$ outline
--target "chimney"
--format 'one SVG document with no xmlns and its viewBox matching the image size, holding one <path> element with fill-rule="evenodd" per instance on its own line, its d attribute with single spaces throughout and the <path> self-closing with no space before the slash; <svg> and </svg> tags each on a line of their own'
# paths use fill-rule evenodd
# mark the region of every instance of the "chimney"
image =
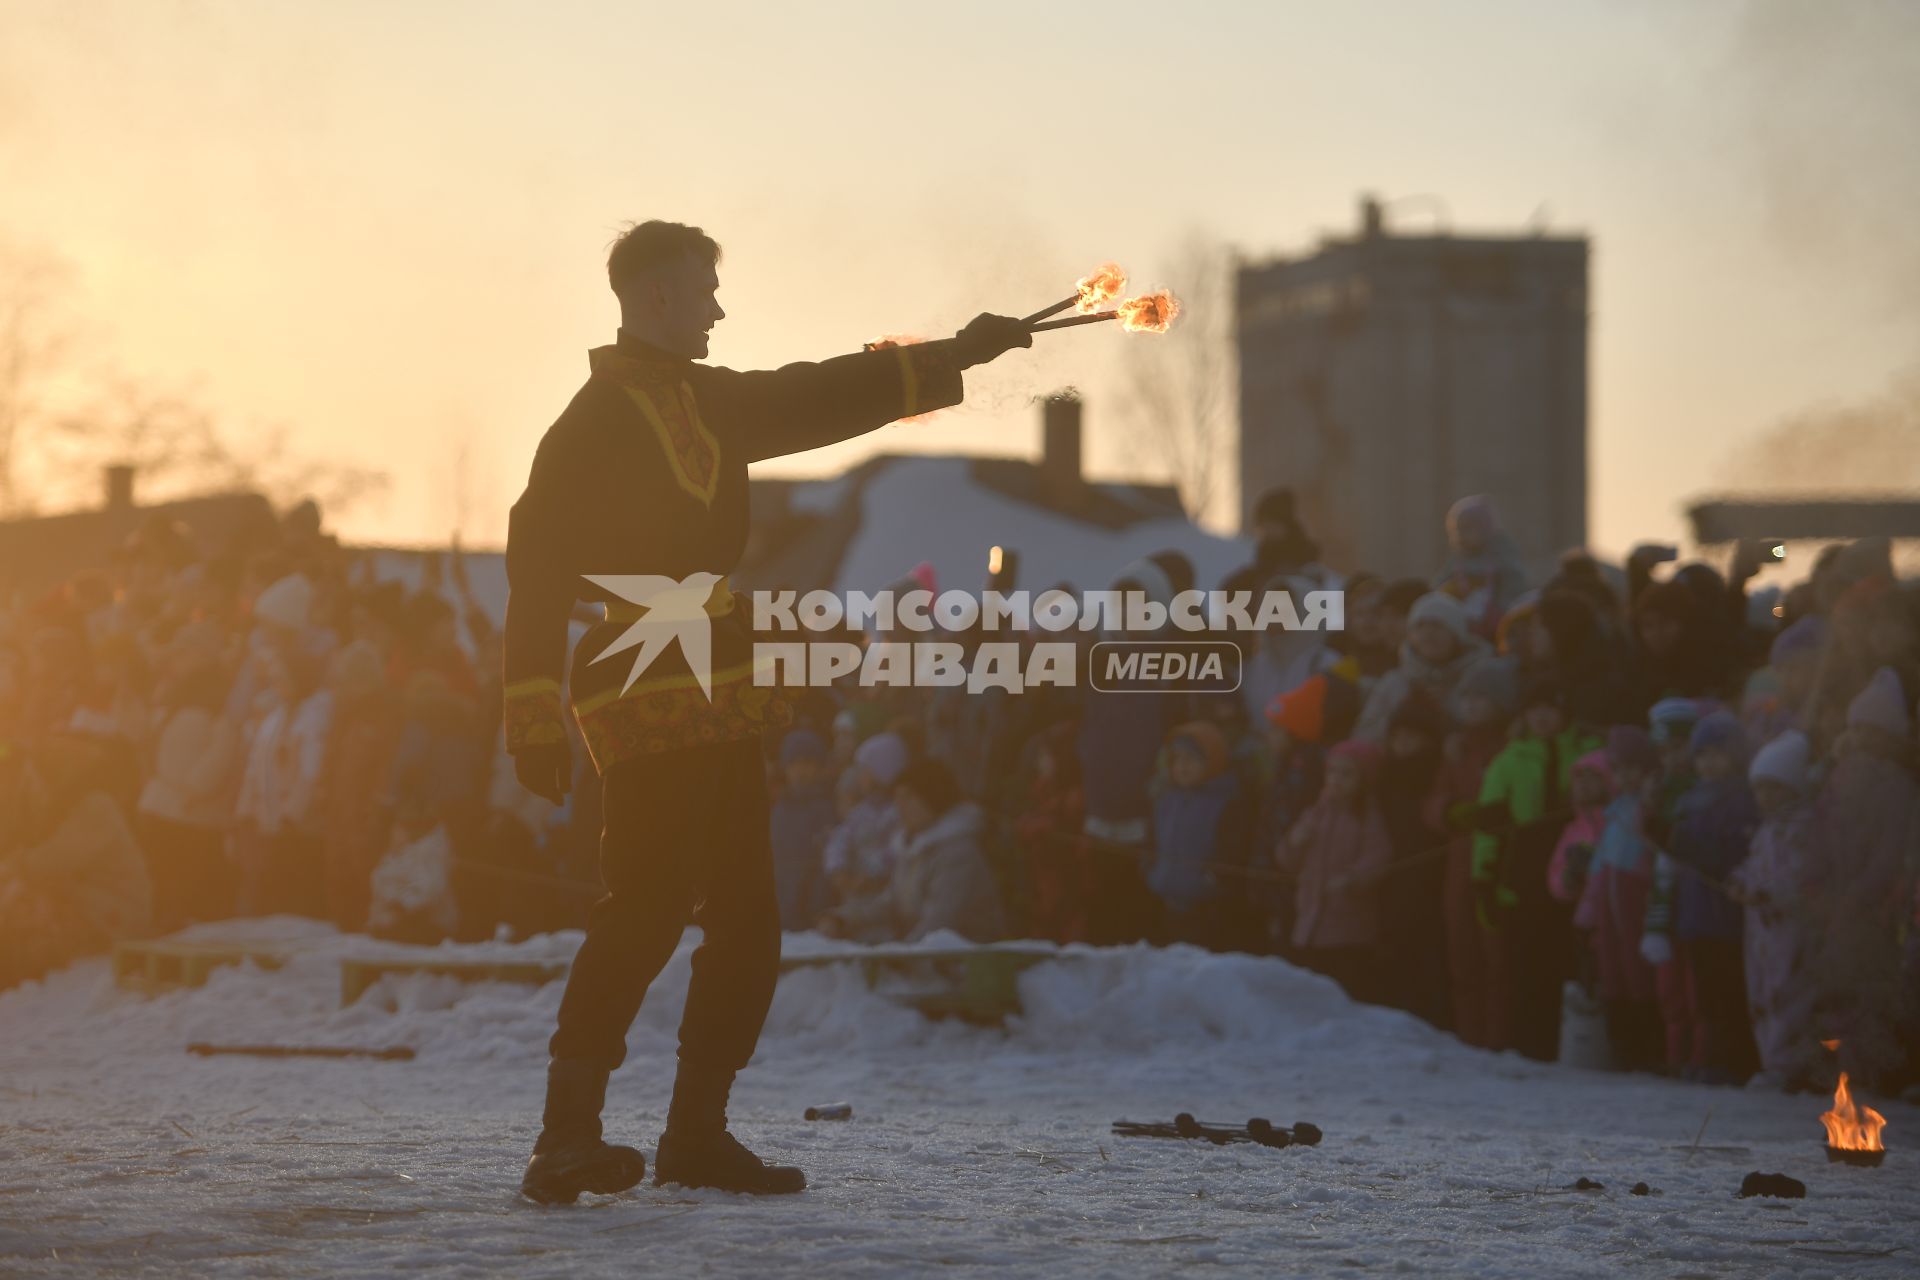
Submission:
<svg viewBox="0 0 1920 1280">
<path fill-rule="evenodd" d="M 134 509 L 134 486 L 136 470 L 132 464 L 119 463 L 106 466 L 103 471 L 105 508 L 111 512 L 125 512 Z"/>
<path fill-rule="evenodd" d="M 1041 497 L 1048 505 L 1067 510 L 1078 508 L 1083 492 L 1081 469 L 1082 441 L 1082 401 L 1071 393 L 1060 393 L 1047 397 L 1042 403 L 1043 440 L 1040 465 Z"/>
<path fill-rule="evenodd" d="M 1380 238 L 1384 233 L 1384 219 L 1383 208 L 1377 197 L 1369 194 L 1362 196 L 1360 204 L 1362 238 L 1370 240 Z"/>
</svg>

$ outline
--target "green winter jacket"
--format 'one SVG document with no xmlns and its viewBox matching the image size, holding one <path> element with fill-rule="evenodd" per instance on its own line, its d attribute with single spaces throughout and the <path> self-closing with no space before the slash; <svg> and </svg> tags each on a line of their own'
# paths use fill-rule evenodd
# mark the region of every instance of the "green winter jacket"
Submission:
<svg viewBox="0 0 1920 1280">
<path fill-rule="evenodd" d="M 1514 830 L 1546 816 L 1549 792 L 1547 772 L 1549 743 L 1536 737 L 1516 737 L 1492 760 L 1484 774 L 1479 799 L 1483 819 L 1473 838 L 1472 877 L 1477 885 L 1493 887 L 1497 904 L 1510 908 L 1518 899 L 1505 882 L 1503 848 Z M 1591 732 L 1579 726 L 1569 726 L 1553 740 L 1558 795 L 1564 798 L 1568 793 L 1572 766 L 1581 757 L 1602 745 Z"/>
</svg>

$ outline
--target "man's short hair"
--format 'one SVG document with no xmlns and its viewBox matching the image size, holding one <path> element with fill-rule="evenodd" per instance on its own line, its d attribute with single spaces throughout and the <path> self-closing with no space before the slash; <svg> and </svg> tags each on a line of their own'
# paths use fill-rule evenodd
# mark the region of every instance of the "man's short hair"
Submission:
<svg viewBox="0 0 1920 1280">
<path fill-rule="evenodd" d="M 663 264 L 685 257 L 711 265 L 719 263 L 721 251 L 717 242 L 697 227 L 665 221 L 652 220 L 630 225 L 612 244 L 607 261 L 609 285 L 618 296 L 639 276 Z"/>
</svg>

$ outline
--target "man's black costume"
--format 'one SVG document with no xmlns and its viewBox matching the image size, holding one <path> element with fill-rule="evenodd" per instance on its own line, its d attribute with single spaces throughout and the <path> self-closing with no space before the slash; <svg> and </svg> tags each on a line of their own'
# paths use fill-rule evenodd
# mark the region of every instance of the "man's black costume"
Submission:
<svg viewBox="0 0 1920 1280">
<path fill-rule="evenodd" d="M 748 463 L 820 447 L 963 399 L 961 369 L 1025 341 L 1017 322 L 993 319 L 983 342 L 979 320 L 955 340 L 882 349 L 765 372 L 741 372 L 693 363 L 622 335 L 617 344 L 590 352 L 590 377 L 539 445 L 526 490 L 512 509 L 507 557 L 510 597 L 505 627 L 506 743 L 511 752 L 556 751 L 566 740 L 563 682 L 604 786 L 601 870 L 606 885 L 568 979 L 552 1042 L 545 1124 L 523 1187 L 537 1199 L 570 1201 L 582 1190 L 622 1190 L 645 1168 L 639 1153 L 602 1143 L 599 1116 L 608 1072 L 622 1063 L 629 1024 L 690 920 L 702 926 L 681 1030 L 678 1070 L 667 1127 L 656 1156 L 656 1180 L 755 1191 L 799 1190 L 800 1171 L 768 1168 L 725 1133 L 725 1106 L 733 1078 L 754 1050 L 775 986 L 780 944 L 760 734 L 792 717 L 779 689 L 756 683 L 748 611 L 726 584 L 748 541 Z M 705 605 L 712 624 L 710 697 L 673 643 L 630 683 L 631 651 L 594 661 L 644 611 L 586 580 L 586 575 L 661 575 L 681 581 L 702 573 L 719 576 Z M 566 676 L 568 621 L 578 599 L 607 602 L 609 615 L 584 636 Z"/>
</svg>

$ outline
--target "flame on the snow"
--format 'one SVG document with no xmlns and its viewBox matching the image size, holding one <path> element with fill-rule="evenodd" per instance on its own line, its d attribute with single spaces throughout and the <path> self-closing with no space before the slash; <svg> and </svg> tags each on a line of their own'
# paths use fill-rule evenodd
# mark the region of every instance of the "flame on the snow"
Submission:
<svg viewBox="0 0 1920 1280">
<path fill-rule="evenodd" d="M 1825 1127 L 1829 1146 L 1841 1150 L 1877 1151 L 1884 1150 L 1882 1132 L 1886 1123 L 1884 1117 L 1870 1107 L 1856 1106 L 1850 1094 L 1847 1073 L 1841 1072 L 1839 1078 L 1832 1109 L 1822 1114 L 1820 1118 Z"/>
</svg>

